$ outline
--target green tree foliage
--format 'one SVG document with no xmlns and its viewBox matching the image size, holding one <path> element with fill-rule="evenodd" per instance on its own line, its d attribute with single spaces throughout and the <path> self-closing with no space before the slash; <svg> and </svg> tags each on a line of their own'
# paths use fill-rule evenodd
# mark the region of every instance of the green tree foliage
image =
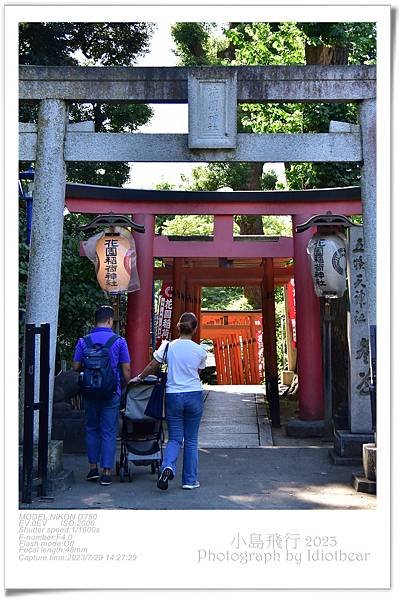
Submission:
<svg viewBox="0 0 401 600">
<path fill-rule="evenodd" d="M 166 222 L 162 230 L 162 235 L 177 235 L 181 236 L 202 235 L 207 235 L 209 236 L 213 234 L 213 217 L 208 215 L 179 215 Z"/>
<path fill-rule="evenodd" d="M 225 64 L 257 64 L 274 65 L 315 63 L 328 64 L 373 64 L 376 56 L 375 33 L 375 23 L 247 23 L 226 30 L 226 35 L 231 45 L 235 47 L 235 58 Z M 330 119 L 357 123 L 357 107 L 355 103 L 343 104 L 326 104 L 322 103 L 302 104 L 241 104 L 242 124 L 257 133 L 294 132 L 328 132 Z M 287 182 L 290 189 L 303 189 L 309 187 L 329 187 L 354 185 L 359 183 L 360 165 L 352 163 L 334 164 L 330 163 L 316 164 L 305 163 L 301 164 L 286 165 Z M 318 48 L 318 53 L 307 52 L 310 46 Z"/>
<path fill-rule="evenodd" d="M 212 64 L 239 65 L 293 65 L 318 62 L 322 64 L 374 64 L 376 57 L 376 32 L 374 23 L 265 23 L 229 23 L 220 36 L 210 23 L 197 23 L 198 41 L 195 49 L 186 43 L 190 37 L 190 29 L 193 24 L 179 23 L 172 30 L 174 38 L 180 40 L 177 51 L 187 65 L 192 52 L 192 64 Z M 239 132 L 274 133 L 328 132 L 330 119 L 357 123 L 357 108 L 355 104 L 325 104 L 321 103 L 307 104 L 294 103 L 288 104 L 241 104 L 238 108 L 238 128 Z M 317 164 L 304 163 L 286 165 L 287 184 L 290 189 L 303 189 L 309 187 L 345 186 L 359 183 L 360 166 L 356 164 Z M 242 179 L 242 189 L 247 189 L 246 183 L 249 178 L 243 170 L 239 174 Z M 228 165 L 228 169 L 238 169 L 237 165 Z M 314 53 L 309 51 L 311 47 L 318 50 Z"/>
<path fill-rule="evenodd" d="M 180 22 L 174 26 L 172 33 L 177 45 L 177 53 L 183 64 L 192 65 L 219 64 L 228 65 L 285 65 L 322 64 L 374 64 L 376 56 L 375 23 L 243 23 L 228 23 L 220 36 L 210 23 L 185 24 Z M 295 103 L 269 104 L 239 104 L 237 116 L 239 132 L 276 133 L 328 132 L 330 119 L 358 123 L 357 106 L 353 104 Z M 360 165 L 320 163 L 285 164 L 288 189 L 298 189 L 355 185 L 359 183 Z M 259 180 L 256 166 L 227 163 L 223 165 L 213 164 L 193 171 L 190 189 L 217 189 L 223 186 L 228 186 L 234 189 L 273 189 L 279 185 L 273 179 L 265 186 L 263 180 L 263 169 L 259 167 Z M 280 354 L 282 346 L 280 316 L 284 309 L 281 288 L 276 290 L 276 309 L 279 362 L 283 360 Z M 240 221 L 242 232 L 253 231 L 261 233 L 261 224 L 247 219 Z M 262 231 L 272 233 L 271 219 L 268 226 L 264 218 Z M 278 226 L 277 233 L 290 235 L 290 224 L 287 220 L 287 232 L 282 232 Z M 191 44 L 191 32 L 195 34 L 196 44 Z"/>
<path fill-rule="evenodd" d="M 253 308 L 246 299 L 243 293 L 243 288 L 239 287 L 204 287 L 202 290 L 202 308 L 208 310 L 248 310 Z"/>
<path fill-rule="evenodd" d="M 97 66 L 131 66 L 148 51 L 150 37 L 153 31 L 153 23 L 78 23 L 74 22 L 48 23 L 20 23 L 19 32 L 19 64 L 36 65 L 70 66 L 74 65 Z M 86 103 L 88 104 L 72 104 L 69 108 L 69 122 L 78 122 L 88 120 L 95 122 L 95 132 L 133 132 L 150 119 L 153 113 L 147 105 L 131 104 Z M 129 165 L 125 163 L 75 163 L 67 163 L 67 180 L 84 183 L 119 186 L 127 182 L 129 175 Z M 20 121 L 37 121 L 37 106 L 25 102 L 20 105 Z"/>
<path fill-rule="evenodd" d="M 71 360 L 75 344 L 78 338 L 89 331 L 90 327 L 93 327 L 94 312 L 100 304 L 110 304 L 107 296 L 98 285 L 94 266 L 92 262 L 85 257 L 79 256 L 80 242 L 87 237 L 78 228 L 91 220 L 87 217 L 79 214 L 69 214 L 64 219 L 63 261 L 61 275 L 58 338 L 57 357 Z"/>
<path fill-rule="evenodd" d="M 131 66 L 135 64 L 138 57 L 142 56 L 148 51 L 149 37 L 153 30 L 153 24 L 144 22 L 129 23 L 97 22 L 21 22 L 19 30 L 19 63 L 27 65 L 78 65 L 78 59 L 75 55 L 78 51 L 89 64 L 97 64 L 103 66 Z"/>
<path fill-rule="evenodd" d="M 153 28 L 152 23 L 19 23 L 19 64 L 67 66 L 82 64 L 89 66 L 133 66 L 138 58 L 148 51 L 149 41 Z M 93 323 L 94 310 L 99 303 L 110 302 L 97 284 L 94 266 L 87 258 L 79 256 L 79 242 L 85 237 L 79 230 L 79 226 L 90 221 L 89 217 L 70 214 L 64 220 L 63 254 L 62 261 L 58 335 L 58 359 L 63 358 L 70 360 L 76 340 L 82 333 L 86 332 Z M 76 122 L 91 120 L 95 122 L 95 130 L 99 132 L 134 132 L 151 118 L 152 110 L 147 105 L 131 104 L 92 103 L 88 104 L 70 104 L 69 109 L 69 121 Z M 67 164 L 67 180 L 79 183 L 120 186 L 129 179 L 129 163 L 76 163 Z M 29 252 L 25 242 L 25 206 L 20 206 L 20 287 L 20 307 L 25 308 L 27 269 Z M 23 102 L 20 107 L 20 120 L 34 122 L 37 118 L 37 105 Z"/>
<path fill-rule="evenodd" d="M 376 60 L 376 27 L 374 23 L 364 22 L 359 22 L 355 23 L 351 22 L 320 22 L 316 23 L 312 22 L 306 23 L 297 23 L 297 27 L 304 33 L 308 41 L 311 46 L 321 46 L 338 47 L 346 49 L 348 56 L 348 64 L 375 64 Z"/>
<path fill-rule="evenodd" d="M 215 23 L 197 22 L 183 23 L 176 23 L 171 30 L 173 38 L 176 44 L 176 49 L 174 52 L 179 59 L 179 64 L 183 66 L 200 66 L 205 65 L 220 64 L 220 60 L 218 56 L 218 50 L 222 48 L 225 40 L 220 40 L 213 35 L 215 28 Z"/>
</svg>

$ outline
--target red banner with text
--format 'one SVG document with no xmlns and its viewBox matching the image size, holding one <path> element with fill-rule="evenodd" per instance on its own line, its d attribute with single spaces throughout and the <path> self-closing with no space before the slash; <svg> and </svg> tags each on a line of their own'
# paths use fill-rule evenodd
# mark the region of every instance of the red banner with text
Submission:
<svg viewBox="0 0 401 600">
<path fill-rule="evenodd" d="M 156 325 L 156 348 L 158 348 L 164 339 L 171 340 L 171 328 L 172 306 L 172 301 L 173 291 L 171 282 L 163 282 L 160 293 L 159 300 L 158 313 Z"/>
</svg>

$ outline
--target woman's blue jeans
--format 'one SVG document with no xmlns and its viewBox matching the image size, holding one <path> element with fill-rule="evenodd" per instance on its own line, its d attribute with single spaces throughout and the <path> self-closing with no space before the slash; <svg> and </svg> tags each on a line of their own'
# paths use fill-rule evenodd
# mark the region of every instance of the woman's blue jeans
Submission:
<svg viewBox="0 0 401 600">
<path fill-rule="evenodd" d="M 184 449 L 182 479 L 182 484 L 193 484 L 198 481 L 198 435 L 201 418 L 203 410 L 203 402 L 202 391 L 193 391 L 195 392 L 171 393 L 166 393 L 166 414 L 169 439 L 165 450 L 162 468 L 170 467 L 173 471 L 174 475 L 176 474 L 176 465 L 182 444 L 184 438 Z"/>
<path fill-rule="evenodd" d="M 86 439 L 88 459 L 89 463 L 95 464 L 100 463 L 101 468 L 113 468 L 115 461 L 116 440 L 118 429 L 118 419 L 120 404 L 120 397 L 117 393 L 108 401 L 84 398 Z"/>
</svg>

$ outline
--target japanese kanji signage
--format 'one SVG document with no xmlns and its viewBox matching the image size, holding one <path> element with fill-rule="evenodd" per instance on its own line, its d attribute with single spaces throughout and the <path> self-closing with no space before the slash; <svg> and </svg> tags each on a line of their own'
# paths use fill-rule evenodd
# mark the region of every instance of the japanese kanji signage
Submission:
<svg viewBox="0 0 401 600">
<path fill-rule="evenodd" d="M 311 261 L 312 276 L 316 295 L 322 297 L 335 298 L 342 297 L 346 289 L 346 242 L 345 237 L 339 234 L 330 234 L 326 235 L 319 233 L 313 235 L 308 244 L 307 251 L 310 257 Z"/>
<path fill-rule="evenodd" d="M 156 326 L 156 348 L 161 344 L 162 340 L 171 338 L 171 326 L 173 289 L 171 282 L 163 282 L 160 294 L 158 314 Z"/>
<path fill-rule="evenodd" d="M 288 316 L 291 329 L 291 340 L 293 348 L 296 348 L 296 316 L 295 293 L 295 283 L 293 278 L 288 282 L 287 287 L 288 313 Z"/>
<path fill-rule="evenodd" d="M 95 265 L 96 273 L 98 282 L 101 288 L 110 293 L 117 293 L 137 291 L 140 287 L 136 264 L 136 252 L 134 239 L 127 229 L 120 227 L 114 227 L 92 237 L 82 244 L 85 254 Z"/>
<path fill-rule="evenodd" d="M 362 227 L 349 227 L 349 245 L 348 278 L 350 307 L 348 315 L 348 336 L 350 356 L 349 395 L 349 416 L 351 433 L 367 433 L 372 431 L 369 385 L 370 381 L 369 358 L 369 340 L 367 316 L 367 305 L 366 262 Z"/>
</svg>

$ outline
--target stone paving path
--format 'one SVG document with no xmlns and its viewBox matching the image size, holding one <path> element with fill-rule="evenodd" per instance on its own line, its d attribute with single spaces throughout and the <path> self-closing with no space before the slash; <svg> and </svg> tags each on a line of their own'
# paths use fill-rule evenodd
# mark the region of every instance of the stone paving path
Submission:
<svg viewBox="0 0 401 600">
<path fill-rule="evenodd" d="M 263 386 L 256 385 L 250 386 L 243 386 L 239 385 L 225 386 L 205 386 L 206 397 L 199 435 L 199 448 L 255 448 L 272 446 L 273 442 L 270 424 L 266 412 L 266 406 L 263 400 Z"/>
<path fill-rule="evenodd" d="M 170 485 L 167 494 L 156 487 L 156 475 L 151 473 L 149 467 L 135 466 L 134 481 L 121 483 L 113 472 L 113 486 L 106 487 L 86 482 L 87 462 L 85 455 L 64 454 L 64 469 L 74 474 L 75 483 L 67 490 L 55 492 L 55 499 L 47 504 L 36 499 L 32 504 L 23 508 L 38 509 L 137 509 L 141 510 L 164 509 L 222 509 L 371 509 L 376 507 L 376 498 L 367 494 L 357 493 L 351 485 L 351 476 L 356 467 L 333 465 L 329 459 L 327 448 L 321 446 L 320 440 L 285 440 L 284 426 L 279 430 L 273 429 L 274 443 L 263 400 L 263 386 L 208 386 L 199 438 L 199 467 L 201 487 L 189 492 L 181 489 L 182 451 L 177 466 L 177 475 Z"/>
</svg>

